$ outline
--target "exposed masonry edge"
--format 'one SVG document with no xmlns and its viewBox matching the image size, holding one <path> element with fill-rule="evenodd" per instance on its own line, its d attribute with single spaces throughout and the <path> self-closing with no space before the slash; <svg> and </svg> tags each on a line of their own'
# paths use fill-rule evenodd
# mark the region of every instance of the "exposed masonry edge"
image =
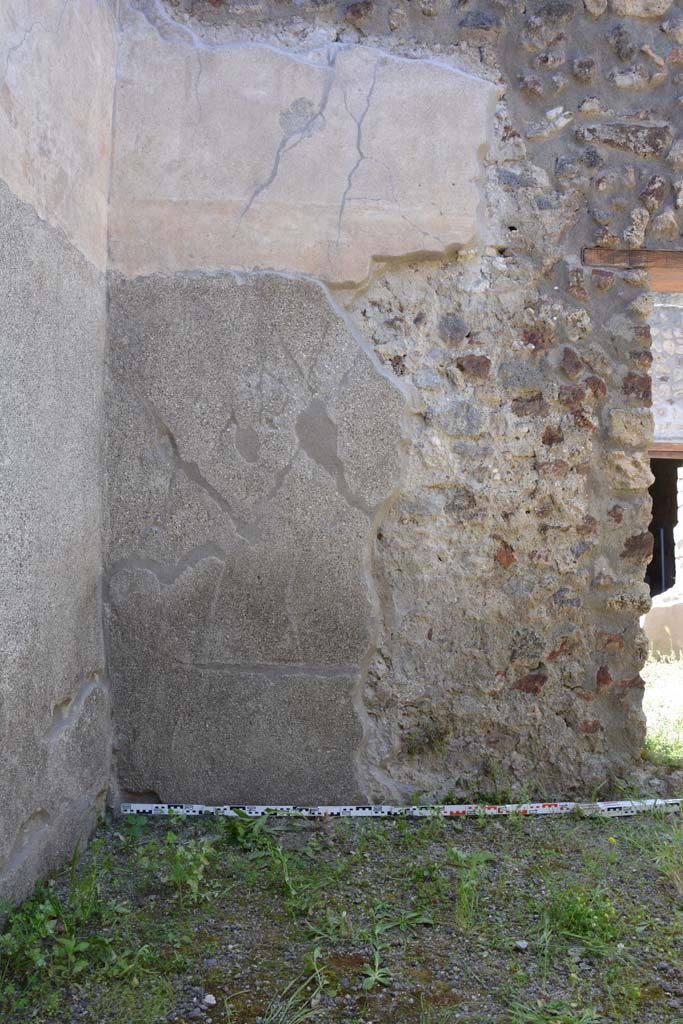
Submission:
<svg viewBox="0 0 683 1024">
<path fill-rule="evenodd" d="M 181 24 L 168 16 L 160 0 L 142 0 L 134 9 L 128 3 L 128 9 L 140 14 L 157 33 L 163 42 L 173 44 L 181 44 L 193 49 L 219 52 L 257 47 L 288 57 L 297 62 L 315 68 L 326 68 L 330 62 L 329 56 L 330 51 L 338 53 L 345 49 L 352 49 L 356 44 L 340 42 L 331 43 L 299 53 L 295 50 L 258 40 L 248 40 L 232 42 L 209 42 L 203 39 L 186 25 Z M 500 96 L 503 91 L 503 86 L 486 77 L 476 75 L 441 59 L 426 56 L 408 57 L 372 45 L 364 46 L 364 49 L 400 62 L 413 64 L 420 63 L 436 67 L 469 80 L 488 84 Z M 163 35 L 152 19 L 156 16 L 175 33 L 175 37 L 168 38 Z M 153 8 L 151 18 L 149 11 Z"/>
</svg>

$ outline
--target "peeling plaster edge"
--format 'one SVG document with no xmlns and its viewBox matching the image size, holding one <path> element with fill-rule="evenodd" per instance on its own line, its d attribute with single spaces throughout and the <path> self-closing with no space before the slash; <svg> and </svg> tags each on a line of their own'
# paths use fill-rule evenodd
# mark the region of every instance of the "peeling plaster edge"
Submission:
<svg viewBox="0 0 683 1024">
<path fill-rule="evenodd" d="M 110 260 L 107 270 L 107 278 L 134 282 L 156 277 L 169 279 L 178 277 L 193 278 L 220 278 L 230 274 L 240 283 L 244 283 L 250 277 L 271 275 L 290 280 L 299 280 L 317 285 L 329 295 L 347 293 L 357 296 L 364 292 L 383 275 L 389 272 L 418 263 L 429 265 L 483 257 L 490 254 L 490 248 L 503 243 L 487 242 L 476 232 L 467 242 L 456 242 L 445 245 L 441 248 L 410 250 L 397 255 L 375 254 L 369 258 L 366 276 L 360 279 L 332 279 L 322 276 L 281 266 L 224 264 L 216 266 L 190 267 L 149 267 L 129 272 L 114 260 Z M 487 199 L 483 195 L 482 204 Z"/>
<path fill-rule="evenodd" d="M 52 722 L 43 735 L 44 741 L 51 745 L 55 743 L 72 725 L 76 724 L 85 705 L 91 694 L 100 689 L 108 700 L 110 692 L 107 680 L 98 674 L 97 678 L 84 682 L 75 696 L 55 707 Z"/>
<path fill-rule="evenodd" d="M 125 572 L 132 573 L 144 573 L 151 576 L 161 587 L 171 587 L 180 579 L 185 572 L 197 568 L 203 561 L 214 561 L 223 565 L 227 557 L 225 551 L 216 544 L 210 542 L 194 547 L 174 563 L 165 562 L 149 557 L 132 555 L 118 559 L 108 565 L 104 582 L 104 606 L 111 606 L 110 582 L 117 575 Z"/>
<path fill-rule="evenodd" d="M 81 259 L 97 276 L 99 283 L 104 284 L 107 272 L 107 260 L 103 259 L 100 264 L 80 246 L 76 240 L 69 235 L 65 226 L 57 221 L 50 220 L 47 216 L 42 215 L 32 201 L 19 195 L 5 177 L 0 174 L 0 189 L 6 189 L 10 196 L 30 213 L 40 225 L 69 247 L 77 257 Z"/>
<path fill-rule="evenodd" d="M 505 87 L 499 83 L 495 96 L 492 90 L 487 102 L 486 141 L 478 148 L 477 157 L 479 168 L 479 177 L 473 180 L 480 194 L 475 220 L 477 228 L 478 251 L 482 252 L 488 248 L 504 244 L 495 234 L 502 235 L 499 217 L 489 216 L 489 200 L 488 177 L 490 168 L 501 166 L 501 162 L 496 156 L 496 124 L 500 107 L 507 108 Z"/>
<path fill-rule="evenodd" d="M 19 827 L 15 841 L 8 855 L 0 865 L 0 893 L 4 893 L 8 898 L 23 899 L 29 895 L 34 885 L 36 877 L 41 877 L 64 861 L 74 849 L 80 849 L 86 841 L 97 815 L 103 810 L 107 788 L 99 778 L 84 794 L 81 799 L 63 799 L 49 812 L 43 807 L 38 807 Z M 76 835 L 59 835 L 59 827 L 65 818 L 77 817 L 83 821 L 83 829 Z M 35 859 L 47 858 L 47 865 L 40 866 L 22 881 L 22 872 Z"/>
<path fill-rule="evenodd" d="M 484 82 L 492 86 L 492 92 L 502 93 L 502 86 L 487 77 L 477 75 L 445 60 L 423 56 L 408 57 L 376 46 L 363 43 L 332 42 L 300 52 L 292 49 L 263 41 L 251 39 L 227 42 L 210 42 L 202 38 L 188 26 L 170 17 L 159 0 L 121 0 L 126 6 L 127 11 L 140 15 L 164 43 L 182 45 L 192 49 L 221 52 L 256 47 L 269 50 L 311 67 L 325 69 L 330 60 L 330 51 L 338 53 L 344 50 L 351 50 L 359 47 L 387 58 L 405 63 L 429 65 L 478 83 Z M 152 20 L 155 16 L 174 33 L 174 37 L 166 38 Z M 152 6 L 151 18 L 148 13 Z M 321 59 L 314 59 L 319 54 Z"/>
<path fill-rule="evenodd" d="M 364 575 L 371 608 L 369 644 L 361 661 L 359 677 L 352 691 L 352 703 L 362 730 L 361 740 L 354 754 L 354 769 L 359 789 L 365 798 L 369 798 L 373 782 L 378 784 L 396 800 L 399 796 L 399 790 L 391 778 L 377 766 L 370 765 L 369 752 L 374 726 L 365 704 L 365 693 L 370 667 L 379 647 L 385 622 L 385 613 L 373 566 L 375 542 L 380 524 L 402 491 L 407 475 L 409 436 L 406 419 L 417 410 L 416 395 L 411 385 L 398 379 L 379 359 L 376 352 L 357 327 L 348 311 L 336 301 L 327 287 L 321 284 L 331 308 L 342 320 L 359 348 L 368 358 L 376 373 L 386 379 L 403 395 L 402 428 L 397 447 L 399 464 L 397 477 L 393 488 L 376 510 L 368 529 L 364 553 Z"/>
</svg>

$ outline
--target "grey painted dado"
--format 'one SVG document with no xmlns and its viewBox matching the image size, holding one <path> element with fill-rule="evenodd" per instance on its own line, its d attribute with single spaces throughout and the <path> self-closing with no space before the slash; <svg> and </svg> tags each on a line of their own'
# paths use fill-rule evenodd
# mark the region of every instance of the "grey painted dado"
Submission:
<svg viewBox="0 0 683 1024">
<path fill-rule="evenodd" d="M 363 732 L 363 715 L 356 697 L 365 660 L 377 627 L 370 552 L 376 516 L 398 481 L 400 418 L 405 399 L 395 382 L 377 366 L 319 283 L 274 275 L 191 275 L 113 278 L 110 283 L 107 452 L 107 570 L 105 595 L 121 786 L 130 791 L 156 791 L 164 800 L 215 801 L 329 800 L 360 795 L 353 765 Z"/>
</svg>

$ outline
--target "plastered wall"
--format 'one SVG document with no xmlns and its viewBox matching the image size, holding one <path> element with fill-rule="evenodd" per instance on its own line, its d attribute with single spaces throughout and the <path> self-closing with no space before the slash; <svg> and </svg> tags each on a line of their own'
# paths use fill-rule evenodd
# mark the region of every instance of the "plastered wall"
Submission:
<svg viewBox="0 0 683 1024">
<path fill-rule="evenodd" d="M 9 354 L 15 396 L 10 546 L 4 721 L 13 744 L 4 879 L 33 877 L 58 855 L 59 815 L 87 818 L 105 789 L 111 751 L 113 793 L 207 802 L 391 800 L 496 791 L 554 796 L 614 791 L 623 780 L 662 792 L 677 782 L 648 774 L 641 760 L 643 639 L 638 619 L 650 604 L 642 574 L 649 556 L 650 298 L 644 273 L 582 268 L 582 246 L 678 248 L 681 229 L 683 36 L 680 5 L 669 0 L 339 2 L 121 0 L 115 34 L 110 7 L 92 0 L 39 10 L 11 6 L 0 101 L 4 198 L 22 243 L 6 246 L 11 267 Z M 101 566 L 104 636 L 99 633 L 98 579 Z"/>
<path fill-rule="evenodd" d="M 653 364 L 652 368 L 653 388 L 653 411 L 655 423 L 655 440 L 680 443 L 683 438 L 683 294 L 658 294 L 655 299 L 655 307 L 650 318 L 653 343 Z"/>
<path fill-rule="evenodd" d="M 2 583 L 0 601 L 0 894 L 21 897 L 28 892 L 35 878 L 61 862 L 88 833 L 98 808 L 103 808 L 110 768 L 111 726 L 102 637 L 100 608 L 103 386 L 106 304 L 105 264 L 115 49 L 114 11 L 107 2 L 12 0 L 0 5 L 0 349 L 1 376 L 0 479 Z"/>
</svg>

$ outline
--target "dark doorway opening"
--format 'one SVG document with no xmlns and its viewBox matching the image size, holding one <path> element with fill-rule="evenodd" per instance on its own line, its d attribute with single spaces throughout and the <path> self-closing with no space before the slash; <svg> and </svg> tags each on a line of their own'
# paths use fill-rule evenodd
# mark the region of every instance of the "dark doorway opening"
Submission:
<svg viewBox="0 0 683 1024">
<path fill-rule="evenodd" d="M 671 588 L 675 582 L 675 564 L 674 529 L 678 521 L 677 472 L 683 461 L 669 458 L 652 458 L 650 464 L 655 479 L 649 490 L 652 500 L 652 519 L 649 527 L 654 539 L 654 547 L 652 560 L 647 567 L 645 578 L 653 597 Z"/>
</svg>

